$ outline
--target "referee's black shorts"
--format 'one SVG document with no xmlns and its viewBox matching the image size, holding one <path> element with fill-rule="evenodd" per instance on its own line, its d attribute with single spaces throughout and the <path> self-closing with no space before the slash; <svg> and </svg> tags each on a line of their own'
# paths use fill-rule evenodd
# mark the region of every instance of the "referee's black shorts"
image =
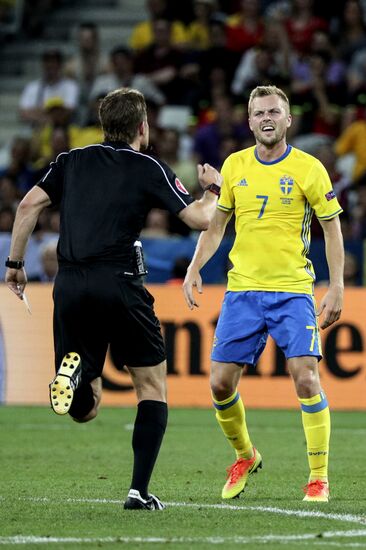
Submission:
<svg viewBox="0 0 366 550">
<path fill-rule="evenodd" d="M 125 275 L 122 270 L 110 265 L 93 264 L 88 266 L 61 265 L 54 286 L 54 336 L 56 371 L 57 371 L 65 354 L 69 352 L 78 352 L 82 359 L 84 381 L 89 381 L 101 375 L 109 343 L 113 351 L 113 358 L 118 367 L 127 366 L 135 367 L 144 366 L 154 366 L 165 360 L 165 350 L 159 321 L 155 315 L 153 307 L 154 298 L 144 287 L 141 279 Z"/>
</svg>

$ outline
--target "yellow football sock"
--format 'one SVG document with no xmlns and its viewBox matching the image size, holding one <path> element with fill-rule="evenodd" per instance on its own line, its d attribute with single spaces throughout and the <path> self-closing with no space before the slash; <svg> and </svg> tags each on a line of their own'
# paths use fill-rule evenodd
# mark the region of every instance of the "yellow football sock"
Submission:
<svg viewBox="0 0 366 550">
<path fill-rule="evenodd" d="M 321 480 L 326 480 L 328 476 L 328 462 L 330 433 L 331 429 L 330 414 L 327 400 L 323 392 L 310 398 L 298 398 L 301 404 L 302 414 L 302 419 L 307 445 L 308 462 L 310 469 L 310 480 L 320 479 Z"/>
<path fill-rule="evenodd" d="M 216 417 L 219 424 L 230 444 L 235 450 L 237 458 L 251 458 L 253 454 L 252 446 L 246 424 L 245 417 L 245 412 L 244 405 L 237 390 L 232 396 L 222 401 L 218 401 L 213 396 L 213 401 L 216 412 Z"/>
</svg>

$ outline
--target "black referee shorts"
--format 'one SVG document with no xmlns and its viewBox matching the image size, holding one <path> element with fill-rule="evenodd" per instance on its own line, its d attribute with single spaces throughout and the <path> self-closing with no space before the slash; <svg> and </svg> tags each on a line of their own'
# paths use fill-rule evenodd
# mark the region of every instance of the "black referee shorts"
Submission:
<svg viewBox="0 0 366 550">
<path fill-rule="evenodd" d="M 110 265 L 94 265 L 85 267 L 61 265 L 55 281 L 53 296 L 54 300 L 54 336 L 56 371 L 57 371 L 65 354 L 69 352 L 78 352 L 82 359 L 84 381 L 89 381 L 101 375 L 109 343 L 113 351 L 113 358 L 118 366 L 154 366 L 165 360 L 165 350 L 159 321 L 155 315 L 153 307 L 154 298 L 144 287 L 140 278 L 134 278 L 124 275 L 123 271 Z"/>
</svg>

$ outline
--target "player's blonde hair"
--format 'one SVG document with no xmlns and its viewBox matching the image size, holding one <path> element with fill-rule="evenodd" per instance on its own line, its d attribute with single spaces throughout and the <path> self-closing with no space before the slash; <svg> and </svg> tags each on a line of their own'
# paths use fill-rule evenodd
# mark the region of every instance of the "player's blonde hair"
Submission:
<svg viewBox="0 0 366 550">
<path fill-rule="evenodd" d="M 290 111 L 290 106 L 288 98 L 284 91 L 277 87 L 273 85 L 266 86 L 258 86 L 253 89 L 249 97 L 248 106 L 248 112 L 250 115 L 252 103 L 255 98 L 268 96 L 272 95 L 276 95 L 282 99 L 285 104 L 288 111 Z"/>
</svg>

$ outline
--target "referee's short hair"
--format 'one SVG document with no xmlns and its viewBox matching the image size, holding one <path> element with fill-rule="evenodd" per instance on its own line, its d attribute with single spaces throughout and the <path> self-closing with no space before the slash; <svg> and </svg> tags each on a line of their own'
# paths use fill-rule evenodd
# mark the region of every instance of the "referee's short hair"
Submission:
<svg viewBox="0 0 366 550">
<path fill-rule="evenodd" d="M 101 101 L 99 109 L 99 116 L 106 141 L 123 141 L 130 143 L 136 138 L 140 124 L 147 119 L 147 114 L 146 103 L 143 94 L 137 90 L 129 88 L 120 88 L 107 94 L 105 98 Z"/>
</svg>

